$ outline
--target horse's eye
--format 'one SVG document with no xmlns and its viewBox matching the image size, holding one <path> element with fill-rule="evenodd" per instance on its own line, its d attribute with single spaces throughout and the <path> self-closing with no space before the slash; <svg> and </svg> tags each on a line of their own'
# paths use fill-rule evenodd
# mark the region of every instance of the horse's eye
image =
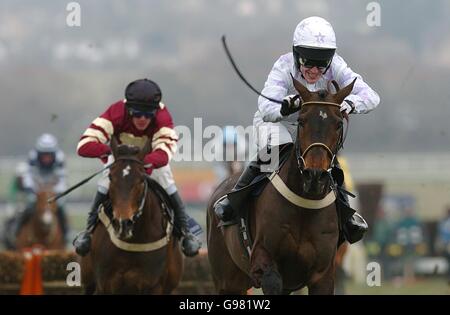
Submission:
<svg viewBox="0 0 450 315">
<path fill-rule="evenodd" d="M 342 121 L 338 122 L 338 129 L 342 129 L 344 125 Z"/>
<path fill-rule="evenodd" d="M 300 118 L 298 120 L 298 124 L 300 127 L 304 127 L 305 123 L 304 119 Z"/>
</svg>

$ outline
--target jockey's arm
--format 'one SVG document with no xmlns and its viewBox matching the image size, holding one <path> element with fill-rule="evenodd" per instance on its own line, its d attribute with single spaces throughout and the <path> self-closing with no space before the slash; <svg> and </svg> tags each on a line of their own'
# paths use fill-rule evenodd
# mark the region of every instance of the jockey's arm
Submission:
<svg viewBox="0 0 450 315">
<path fill-rule="evenodd" d="M 57 194 L 64 192 L 67 188 L 66 179 L 66 170 L 62 167 L 60 167 L 55 170 L 55 174 L 57 178 L 57 181 L 54 187 L 54 192 Z"/>
<path fill-rule="evenodd" d="M 101 115 L 94 120 L 86 130 L 81 137 L 77 147 L 77 152 L 81 157 L 100 158 L 105 159 L 111 152 L 109 145 L 107 145 L 114 133 L 115 127 L 114 128 L 115 121 L 119 115 L 117 103 L 112 105 Z"/>
<path fill-rule="evenodd" d="M 32 167 L 28 166 L 26 171 L 24 172 L 22 180 L 23 182 L 23 186 L 24 190 L 27 194 L 32 193 L 35 191 L 35 183 L 34 176 L 35 176 L 33 173 Z"/>
<path fill-rule="evenodd" d="M 160 110 L 155 118 L 156 130 L 152 137 L 152 151 L 144 158 L 144 162 L 146 165 L 151 164 L 153 168 L 159 168 L 164 166 L 168 164 L 176 152 L 177 146 L 178 136 L 175 131 L 173 121 L 170 113 L 164 105 L 163 105 L 161 110 Z"/>
<path fill-rule="evenodd" d="M 265 83 L 264 88 L 261 93 L 271 98 L 281 100 L 288 94 L 290 78 L 289 73 L 289 63 L 286 59 L 286 55 L 279 58 L 275 63 Z M 258 99 L 258 109 L 262 116 L 263 122 L 279 122 L 283 117 L 280 112 L 281 105 L 270 101 L 260 96 Z"/>
<path fill-rule="evenodd" d="M 63 192 L 67 189 L 66 180 L 65 158 L 65 157 L 64 153 L 60 150 L 59 150 L 56 155 L 56 165 L 54 171 L 55 180 L 55 184 L 53 188 L 54 192 L 58 194 Z"/>
<path fill-rule="evenodd" d="M 366 83 L 365 83 L 360 75 L 352 71 L 350 67 L 346 63 L 340 56 L 336 54 L 333 59 L 332 68 L 333 74 L 335 79 L 340 87 L 342 88 L 352 82 L 354 78 L 357 78 L 352 93 L 345 98 L 353 103 L 355 107 L 354 113 L 360 114 L 364 114 L 369 112 L 376 108 L 380 102 L 380 98 L 378 94 Z"/>
</svg>

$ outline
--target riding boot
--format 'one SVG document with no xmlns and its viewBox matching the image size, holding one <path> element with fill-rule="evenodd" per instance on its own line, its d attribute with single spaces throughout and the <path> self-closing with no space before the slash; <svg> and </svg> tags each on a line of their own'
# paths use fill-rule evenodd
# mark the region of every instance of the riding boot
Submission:
<svg viewBox="0 0 450 315">
<path fill-rule="evenodd" d="M 64 244 L 66 244 L 67 239 L 68 227 L 68 223 L 66 214 L 63 206 L 59 205 L 57 211 L 57 217 L 61 228 L 63 240 Z"/>
<path fill-rule="evenodd" d="M 199 250 L 201 247 L 201 243 L 199 239 L 189 230 L 188 225 L 188 217 L 185 210 L 185 206 L 177 190 L 176 192 L 169 196 L 174 209 L 175 219 L 174 223 L 176 228 L 180 231 L 181 235 L 181 239 L 182 251 L 186 256 L 191 257 L 197 255 Z"/>
<path fill-rule="evenodd" d="M 90 250 L 91 244 L 91 235 L 98 220 L 98 213 L 100 205 L 107 199 L 107 195 L 97 191 L 93 204 L 89 213 L 88 212 L 87 225 L 86 230 L 79 233 L 74 240 L 73 243 L 76 253 L 81 256 L 85 256 Z"/>
<path fill-rule="evenodd" d="M 355 212 L 346 222 L 342 222 L 343 232 L 345 239 L 351 244 L 361 240 L 368 229 L 368 224 L 361 215 Z M 344 191 L 344 178 L 342 168 L 341 170 L 340 166 L 338 162 L 332 172 L 334 180 L 337 182 L 338 188 L 338 196 L 337 200 L 338 202 L 337 207 L 351 208 L 349 202 L 348 195 Z"/>
<path fill-rule="evenodd" d="M 253 180 L 260 172 L 260 167 L 257 161 L 251 161 L 243 172 L 235 185 L 231 191 L 232 192 L 236 191 L 245 187 L 249 185 Z M 220 220 L 224 222 L 229 221 L 233 218 L 234 214 L 234 210 L 231 205 L 229 199 L 226 197 L 217 203 L 214 210 L 217 216 Z"/>
</svg>

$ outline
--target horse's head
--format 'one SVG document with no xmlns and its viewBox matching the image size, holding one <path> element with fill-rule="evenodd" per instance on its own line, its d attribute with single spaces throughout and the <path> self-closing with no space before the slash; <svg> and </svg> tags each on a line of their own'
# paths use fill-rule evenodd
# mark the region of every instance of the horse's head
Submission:
<svg viewBox="0 0 450 315">
<path fill-rule="evenodd" d="M 51 229 L 57 222 L 57 206 L 56 202 L 48 202 L 48 198 L 49 199 L 54 196 L 53 186 L 48 185 L 39 185 L 38 190 L 36 194 L 36 209 L 35 215 L 40 229 L 45 233 L 49 233 Z"/>
<path fill-rule="evenodd" d="M 295 145 L 296 155 L 299 169 L 303 173 L 302 188 L 305 194 L 314 199 L 323 197 L 327 192 L 330 186 L 331 182 L 330 170 L 335 162 L 335 157 L 342 145 L 344 140 L 344 116 L 340 110 L 340 105 L 343 101 L 352 91 L 355 80 L 346 87 L 339 89 L 337 82 L 332 81 L 337 91 L 335 94 L 327 90 L 321 90 L 317 92 L 311 92 L 297 80 L 293 77 L 293 82 L 296 89 L 302 98 L 303 104 L 299 113 L 298 122 L 297 139 Z"/>
<path fill-rule="evenodd" d="M 150 150 L 151 141 L 149 140 L 141 151 L 139 147 L 124 145 L 118 145 L 114 137 L 112 138 L 111 145 L 112 151 L 115 161 L 111 167 L 109 176 L 110 182 L 109 195 L 112 203 L 113 215 L 112 224 L 116 235 L 119 239 L 126 240 L 133 237 L 133 228 L 136 221 L 142 214 L 144 204 L 147 190 L 146 177 L 143 160 L 145 156 Z"/>
</svg>

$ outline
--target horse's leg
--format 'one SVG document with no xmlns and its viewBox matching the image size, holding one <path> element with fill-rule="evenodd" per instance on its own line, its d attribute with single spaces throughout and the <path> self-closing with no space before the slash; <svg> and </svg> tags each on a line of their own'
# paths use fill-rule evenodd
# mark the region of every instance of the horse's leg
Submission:
<svg viewBox="0 0 450 315">
<path fill-rule="evenodd" d="M 208 258 L 210 263 L 212 276 L 215 287 L 219 294 L 240 295 L 244 295 L 251 286 L 249 277 L 238 267 L 232 259 L 229 253 L 222 233 L 217 226 L 218 223 L 213 213 L 213 209 L 209 207 L 207 216 L 208 248 Z"/>
<path fill-rule="evenodd" d="M 94 280 L 94 277 L 92 265 L 92 261 L 91 254 L 88 254 L 88 255 L 82 258 L 81 261 L 81 278 L 84 290 L 84 294 L 87 295 L 92 295 L 97 293 L 97 289 L 96 284 Z"/>
<path fill-rule="evenodd" d="M 251 258 L 251 264 L 250 273 L 257 285 L 262 287 L 264 294 L 273 295 L 278 295 L 283 293 L 282 288 L 283 288 L 281 275 L 279 273 L 276 266 L 267 250 L 261 245 L 255 243 L 255 246 L 253 248 Z"/>
<path fill-rule="evenodd" d="M 21 226 L 19 231 L 18 231 L 15 243 L 15 249 L 19 250 L 31 246 L 30 240 L 31 238 L 31 233 L 33 233 L 32 227 L 30 223 L 29 222 Z"/>
<path fill-rule="evenodd" d="M 183 272 L 184 266 L 183 256 L 182 255 L 179 246 L 178 239 L 172 238 L 170 244 L 168 245 L 167 266 L 166 268 L 167 276 L 163 286 L 163 294 L 171 294 L 174 289 L 178 286 L 181 280 Z"/>
<path fill-rule="evenodd" d="M 218 290 L 218 294 L 221 295 L 247 295 L 247 290 L 238 289 L 234 290 L 230 290 L 226 289 L 227 290 Z"/>
<path fill-rule="evenodd" d="M 94 295 L 96 292 L 96 288 L 95 283 L 91 283 L 91 284 L 85 286 L 84 289 L 84 295 Z"/>
<path fill-rule="evenodd" d="M 328 269 L 323 275 L 323 276 L 314 283 L 310 285 L 308 285 L 308 294 L 311 295 L 334 295 L 334 281 L 335 283 L 334 274 L 334 269 L 335 271 L 334 265 L 331 265 Z"/>
</svg>

